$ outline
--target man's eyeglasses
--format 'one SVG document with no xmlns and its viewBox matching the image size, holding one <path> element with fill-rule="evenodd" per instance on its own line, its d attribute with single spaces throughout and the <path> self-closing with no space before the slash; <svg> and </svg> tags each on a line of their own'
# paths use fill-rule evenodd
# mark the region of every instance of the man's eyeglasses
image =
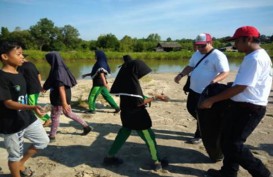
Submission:
<svg viewBox="0 0 273 177">
<path fill-rule="evenodd" d="M 204 48 L 208 45 L 206 44 L 202 44 L 204 45 L 196 45 L 198 49 L 199 48 Z"/>
</svg>

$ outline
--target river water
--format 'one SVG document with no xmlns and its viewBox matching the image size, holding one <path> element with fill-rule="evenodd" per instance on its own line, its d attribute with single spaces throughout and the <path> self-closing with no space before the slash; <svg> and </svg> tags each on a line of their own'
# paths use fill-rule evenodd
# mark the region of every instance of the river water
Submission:
<svg viewBox="0 0 273 177">
<path fill-rule="evenodd" d="M 177 73 L 181 71 L 188 63 L 188 61 L 186 60 L 145 60 L 145 63 L 151 68 L 153 73 Z M 79 60 L 81 61 L 66 62 L 66 64 L 69 68 L 70 70 L 76 78 L 77 79 L 81 79 L 81 75 L 86 73 L 90 73 L 95 61 L 96 60 L 89 61 L 85 61 Z M 49 64 L 46 62 L 38 62 L 40 63 L 35 63 L 36 67 L 37 67 L 41 74 L 43 79 L 45 79 L 48 75 L 50 68 Z M 119 70 L 119 66 L 124 62 L 121 60 L 109 60 L 108 62 L 111 69 L 111 75 L 108 77 L 115 77 Z M 241 61 L 237 60 L 230 60 L 229 63 L 230 64 L 230 68 L 232 71 L 237 70 L 239 66 Z M 85 79 L 90 79 L 90 77 L 86 77 Z"/>
</svg>

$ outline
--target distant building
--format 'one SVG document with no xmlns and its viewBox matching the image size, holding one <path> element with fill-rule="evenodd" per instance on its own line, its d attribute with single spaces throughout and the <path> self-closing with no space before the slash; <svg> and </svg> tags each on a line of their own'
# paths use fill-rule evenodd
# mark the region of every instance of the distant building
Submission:
<svg viewBox="0 0 273 177">
<path fill-rule="evenodd" d="M 235 47 L 231 46 L 225 46 L 227 47 L 223 47 L 219 49 L 220 51 L 225 52 L 237 52 L 238 51 Z"/>
<path fill-rule="evenodd" d="M 181 50 L 181 45 L 177 42 L 160 42 L 157 44 L 157 48 L 156 46 L 155 51 L 160 52 L 164 52 L 177 51 Z"/>
</svg>

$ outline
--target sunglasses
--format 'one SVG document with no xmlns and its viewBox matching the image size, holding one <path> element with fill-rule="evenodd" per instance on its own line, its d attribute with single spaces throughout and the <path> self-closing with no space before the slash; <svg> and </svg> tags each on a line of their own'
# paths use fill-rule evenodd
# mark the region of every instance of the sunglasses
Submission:
<svg viewBox="0 0 273 177">
<path fill-rule="evenodd" d="M 204 45 L 196 45 L 198 49 L 199 48 L 204 48 L 208 45 L 206 44 L 202 44 Z"/>
</svg>

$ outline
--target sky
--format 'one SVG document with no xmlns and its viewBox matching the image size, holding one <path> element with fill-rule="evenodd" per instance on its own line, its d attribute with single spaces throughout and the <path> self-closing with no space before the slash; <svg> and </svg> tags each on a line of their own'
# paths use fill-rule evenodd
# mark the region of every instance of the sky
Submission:
<svg viewBox="0 0 273 177">
<path fill-rule="evenodd" d="M 160 35 L 162 40 L 166 40 L 169 36 L 172 40 L 179 39 L 193 39 L 200 33 L 206 32 L 217 38 L 232 36 L 235 30 L 239 27 L 248 25 L 257 27 L 261 34 L 269 36 L 273 36 L 273 0 L 0 0 L 0 27 L 7 27 L 11 32 L 17 27 L 23 29 L 27 29 L 36 24 L 42 18 L 46 18 L 54 22 L 54 26 L 61 27 L 66 25 L 70 25 L 76 28 L 80 34 L 80 38 L 87 40 L 96 40 L 100 35 L 113 34 L 120 40 L 126 35 L 136 38 L 147 38 L 149 34 L 156 33 Z"/>
</svg>

